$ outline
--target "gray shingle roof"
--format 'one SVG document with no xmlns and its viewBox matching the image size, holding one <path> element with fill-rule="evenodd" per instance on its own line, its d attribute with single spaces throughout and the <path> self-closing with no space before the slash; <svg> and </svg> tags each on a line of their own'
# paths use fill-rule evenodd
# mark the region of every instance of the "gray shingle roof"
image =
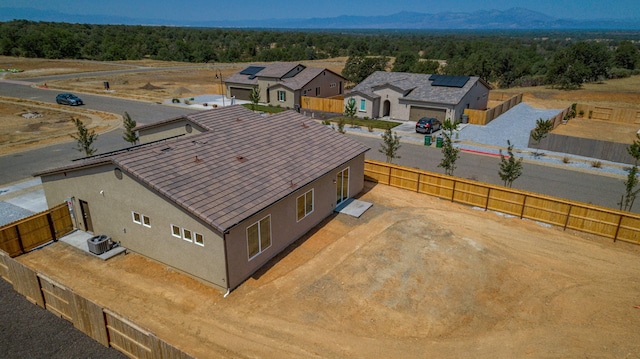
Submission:
<svg viewBox="0 0 640 359">
<path fill-rule="evenodd" d="M 259 77 L 279 78 L 278 85 L 284 86 L 292 90 L 300 90 L 316 77 L 324 71 L 331 71 L 324 68 L 310 68 L 306 67 L 299 73 L 292 77 L 286 78 L 281 78 L 300 64 L 299 63 L 279 62 L 263 65 L 265 68 L 256 74 L 256 77 L 240 74 L 240 72 L 233 74 L 225 79 L 225 83 L 231 83 L 249 85 L 257 85 Z"/>
<path fill-rule="evenodd" d="M 237 105 L 190 114 L 184 117 L 210 130 L 204 133 L 140 147 L 135 150 L 113 155 L 110 160 L 123 170 L 157 191 L 167 198 L 223 232 L 255 213 L 266 208 L 303 186 L 368 150 L 366 146 L 293 111 L 288 111 L 267 117 L 260 116 L 241 106 Z"/>
<path fill-rule="evenodd" d="M 454 87 L 432 86 L 429 80 L 430 74 L 421 74 L 394 72 L 376 71 L 352 89 L 352 91 L 361 93 L 371 98 L 376 98 L 380 97 L 374 92 L 376 88 L 387 85 L 395 87 L 403 91 L 409 93 L 400 99 L 422 102 L 440 103 L 450 105 L 455 105 L 459 103 L 467 93 L 481 78 L 472 76 L 463 87 L 459 88 Z"/>
</svg>

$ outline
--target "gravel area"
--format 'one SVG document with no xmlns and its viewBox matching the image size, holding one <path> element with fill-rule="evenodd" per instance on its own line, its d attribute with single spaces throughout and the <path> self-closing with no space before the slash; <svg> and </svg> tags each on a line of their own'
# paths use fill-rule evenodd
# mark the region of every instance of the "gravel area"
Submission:
<svg viewBox="0 0 640 359">
<path fill-rule="evenodd" d="M 2 201 L 0 204 L 0 226 L 10 223 L 29 216 L 35 213 L 25 209 L 7 202 Z"/>
</svg>

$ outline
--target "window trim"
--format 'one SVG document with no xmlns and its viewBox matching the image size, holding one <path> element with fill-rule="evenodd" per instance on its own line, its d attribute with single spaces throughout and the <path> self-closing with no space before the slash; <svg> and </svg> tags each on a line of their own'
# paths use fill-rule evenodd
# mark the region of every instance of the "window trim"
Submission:
<svg viewBox="0 0 640 359">
<path fill-rule="evenodd" d="M 313 213 L 315 209 L 315 195 L 314 188 L 312 188 L 296 198 L 296 214 L 297 222 L 299 222 Z M 300 198 L 304 198 L 303 208 L 304 206 L 304 214 L 301 218 L 300 216 L 300 211 L 298 206 L 300 202 L 298 202 Z M 309 212 L 307 212 L 307 194 L 311 192 L 311 208 Z"/>
<path fill-rule="evenodd" d="M 140 213 L 133 211 L 132 212 L 132 221 L 137 224 L 142 224 L 142 215 Z M 138 218 L 138 220 L 136 220 L 136 215 Z"/>
<path fill-rule="evenodd" d="M 204 237 L 202 234 L 195 232 L 192 233 L 194 234 L 193 239 L 194 239 L 193 242 L 194 243 L 197 245 L 204 247 Z M 198 237 L 200 237 L 200 241 L 198 241 Z"/>
<path fill-rule="evenodd" d="M 366 112 L 366 100 L 364 99 L 360 99 L 360 103 L 359 110 L 361 112 Z"/>
<path fill-rule="evenodd" d="M 247 250 L 248 260 L 250 261 L 257 257 L 272 246 L 272 239 L 271 220 L 271 216 L 269 213 L 268 215 L 247 226 L 246 228 Z M 250 257 L 249 240 L 249 229 L 257 224 L 257 230 L 258 238 L 257 237 L 258 244 L 258 250 L 256 254 Z M 261 222 L 268 218 L 269 220 L 269 244 L 266 248 L 262 248 L 261 227 Z"/>
<path fill-rule="evenodd" d="M 151 222 L 149 217 L 145 215 L 142 215 L 142 224 L 144 227 L 151 228 Z"/>
<path fill-rule="evenodd" d="M 182 239 L 182 228 L 179 226 L 171 224 L 171 232 L 172 236 L 178 238 Z M 175 233 L 175 229 L 179 230 L 178 231 L 178 234 Z"/>
<path fill-rule="evenodd" d="M 193 242 L 193 234 L 194 232 L 188 229 L 184 228 L 182 228 L 182 236 L 183 240 L 187 241 L 188 242 Z M 186 236 L 187 231 L 189 234 L 189 238 L 187 238 L 187 234 Z"/>
<path fill-rule="evenodd" d="M 277 97 L 279 102 L 286 102 L 286 91 L 282 90 L 278 90 L 277 93 Z"/>
</svg>

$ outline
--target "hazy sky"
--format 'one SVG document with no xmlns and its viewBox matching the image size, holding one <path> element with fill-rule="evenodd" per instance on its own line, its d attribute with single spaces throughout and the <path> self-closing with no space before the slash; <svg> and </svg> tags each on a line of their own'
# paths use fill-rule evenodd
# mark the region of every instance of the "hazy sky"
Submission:
<svg viewBox="0 0 640 359">
<path fill-rule="evenodd" d="M 504 10 L 515 7 L 520 7 L 539 12 L 558 18 L 582 19 L 603 18 L 640 18 L 640 5 L 638 0 L 540 0 L 533 1 L 511 0 L 434 0 L 326 0 L 318 1 L 284 0 L 273 1 L 263 0 L 234 0 L 230 1 L 202 0 L 169 1 L 161 0 L 77 0 L 63 1 L 41 0 L 0 0 L 0 12 L 2 7 L 15 7 L 34 8 L 42 10 L 55 10 L 63 13 L 89 15 L 115 15 L 136 18 L 152 18 L 174 20 L 244 20 L 255 19 L 333 17 L 341 15 L 361 15 L 365 16 L 393 14 L 402 11 L 411 11 L 424 13 L 457 12 L 473 12 L 479 10 Z"/>
</svg>

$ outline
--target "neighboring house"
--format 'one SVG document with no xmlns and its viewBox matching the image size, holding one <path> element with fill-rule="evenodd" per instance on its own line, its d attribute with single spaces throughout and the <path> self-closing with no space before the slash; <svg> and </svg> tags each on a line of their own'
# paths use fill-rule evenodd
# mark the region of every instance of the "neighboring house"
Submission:
<svg viewBox="0 0 640 359">
<path fill-rule="evenodd" d="M 302 96 L 328 98 L 343 95 L 343 86 L 345 79 L 332 71 L 324 68 L 310 68 L 298 63 L 277 62 L 268 64 L 250 66 L 235 74 L 225 79 L 226 93 L 230 96 L 242 100 L 249 100 L 249 96 L 253 87 L 258 86 L 260 90 L 260 102 L 280 107 L 295 109 L 300 108 Z"/>
<path fill-rule="evenodd" d="M 383 117 L 406 121 L 416 121 L 423 117 L 433 117 L 442 121 L 446 119 L 461 120 L 465 109 L 479 109 L 483 110 L 487 108 L 490 86 L 484 81 L 478 77 L 419 74 L 395 72 L 376 71 L 352 89 L 349 93 L 345 94 L 344 102 L 345 106 L 351 101 L 355 101 L 358 117 L 378 118 Z"/>
<path fill-rule="evenodd" d="M 78 228 L 96 234 L 105 234 L 130 250 L 163 263 L 228 291 L 234 289 L 268 261 L 332 213 L 336 206 L 362 190 L 364 181 L 364 155 L 368 147 L 293 111 L 287 111 L 265 118 L 237 105 L 195 113 L 136 128 L 143 144 L 110 153 L 86 158 L 79 163 L 38 173 L 42 180 L 47 202 L 51 204 L 69 200 Z M 164 137 L 169 139 L 149 142 Z"/>
</svg>

